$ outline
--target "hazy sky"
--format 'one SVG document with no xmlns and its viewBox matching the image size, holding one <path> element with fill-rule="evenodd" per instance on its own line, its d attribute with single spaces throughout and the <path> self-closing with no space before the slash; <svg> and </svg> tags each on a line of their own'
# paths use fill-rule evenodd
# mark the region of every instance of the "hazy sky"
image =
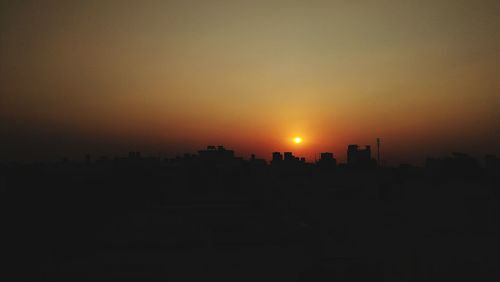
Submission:
<svg viewBox="0 0 500 282">
<path fill-rule="evenodd" d="M 246 158 L 251 151 L 267 159 L 272 151 L 292 150 L 311 159 L 320 151 L 333 151 L 343 161 L 348 143 L 373 144 L 378 136 L 383 140 L 383 158 L 390 162 L 420 162 L 428 155 L 441 155 L 453 151 L 463 151 L 475 154 L 500 153 L 500 1 L 310 1 L 185 1 L 12 1 L 0 4 L 0 130 L 2 140 L 0 159 L 58 157 L 63 155 L 80 156 L 87 152 L 98 154 L 140 150 L 152 154 L 193 151 L 208 144 L 224 144 Z M 292 136 L 301 136 L 305 141 L 299 146 L 291 142 Z"/>
</svg>

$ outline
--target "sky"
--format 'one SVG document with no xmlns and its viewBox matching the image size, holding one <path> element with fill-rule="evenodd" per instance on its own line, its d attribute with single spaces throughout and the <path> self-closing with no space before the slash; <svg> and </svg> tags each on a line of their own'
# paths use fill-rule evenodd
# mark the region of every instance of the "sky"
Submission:
<svg viewBox="0 0 500 282">
<path fill-rule="evenodd" d="M 382 140 L 382 159 L 388 163 L 420 163 L 428 156 L 442 156 L 457 150 L 479 156 L 489 153 L 500 154 L 500 1 L 427 0 L 415 1 L 271 1 L 187 1 L 2 1 L 0 8 L 0 160 L 58 158 L 64 156 L 83 158 L 84 153 L 116 155 L 135 150 L 157 156 L 171 156 L 185 152 L 194 152 L 208 145 L 224 145 L 245 158 L 251 153 L 269 159 L 272 151 L 291 151 L 312 161 L 322 151 L 334 152 L 340 161 L 344 161 L 348 144 L 375 145 L 377 136 Z M 303 143 L 294 144 L 293 137 L 303 138 Z"/>
</svg>

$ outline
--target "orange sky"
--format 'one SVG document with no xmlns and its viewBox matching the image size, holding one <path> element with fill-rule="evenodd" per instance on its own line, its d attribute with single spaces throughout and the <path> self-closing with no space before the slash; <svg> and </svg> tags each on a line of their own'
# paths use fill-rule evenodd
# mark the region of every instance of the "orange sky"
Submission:
<svg viewBox="0 0 500 282">
<path fill-rule="evenodd" d="M 500 134 L 500 5 L 497 1 L 354 1 L 264 1 L 55 1 L 0 4 L 0 132 L 4 139 L 0 159 L 69 154 L 78 155 L 90 151 L 101 153 L 132 150 L 167 155 L 183 150 L 194 151 L 208 144 L 224 144 L 246 158 L 252 151 L 267 159 L 272 151 L 291 150 L 312 160 L 320 151 L 334 151 L 343 161 L 348 143 L 373 144 L 378 136 L 383 140 L 383 158 L 392 163 L 421 161 L 428 155 L 441 155 L 456 150 L 480 154 L 490 152 L 499 154 Z M 290 141 L 293 136 L 301 136 L 305 141 L 297 146 Z"/>
</svg>

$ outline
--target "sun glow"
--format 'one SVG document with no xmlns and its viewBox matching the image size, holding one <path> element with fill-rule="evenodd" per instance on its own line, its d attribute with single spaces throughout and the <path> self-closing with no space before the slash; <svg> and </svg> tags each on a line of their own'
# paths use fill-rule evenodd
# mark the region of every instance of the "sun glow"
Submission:
<svg viewBox="0 0 500 282">
<path fill-rule="evenodd" d="M 303 142 L 301 141 L 303 141 L 301 137 L 296 137 L 293 139 L 294 143 L 299 144 Z"/>
</svg>

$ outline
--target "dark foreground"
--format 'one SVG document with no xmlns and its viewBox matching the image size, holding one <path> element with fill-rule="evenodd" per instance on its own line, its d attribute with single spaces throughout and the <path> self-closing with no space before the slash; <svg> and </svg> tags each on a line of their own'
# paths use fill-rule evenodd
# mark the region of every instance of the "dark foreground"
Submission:
<svg viewBox="0 0 500 282">
<path fill-rule="evenodd" d="M 6 253 L 13 266 L 10 270 L 22 281 L 459 281 L 500 281 L 500 180 L 498 167 L 456 168 L 432 170 L 411 167 L 367 169 L 305 165 L 273 166 L 248 162 L 235 164 L 181 162 L 173 163 L 134 160 L 85 163 L 66 163 L 29 165 L 2 165 L 0 174 Z"/>
</svg>

